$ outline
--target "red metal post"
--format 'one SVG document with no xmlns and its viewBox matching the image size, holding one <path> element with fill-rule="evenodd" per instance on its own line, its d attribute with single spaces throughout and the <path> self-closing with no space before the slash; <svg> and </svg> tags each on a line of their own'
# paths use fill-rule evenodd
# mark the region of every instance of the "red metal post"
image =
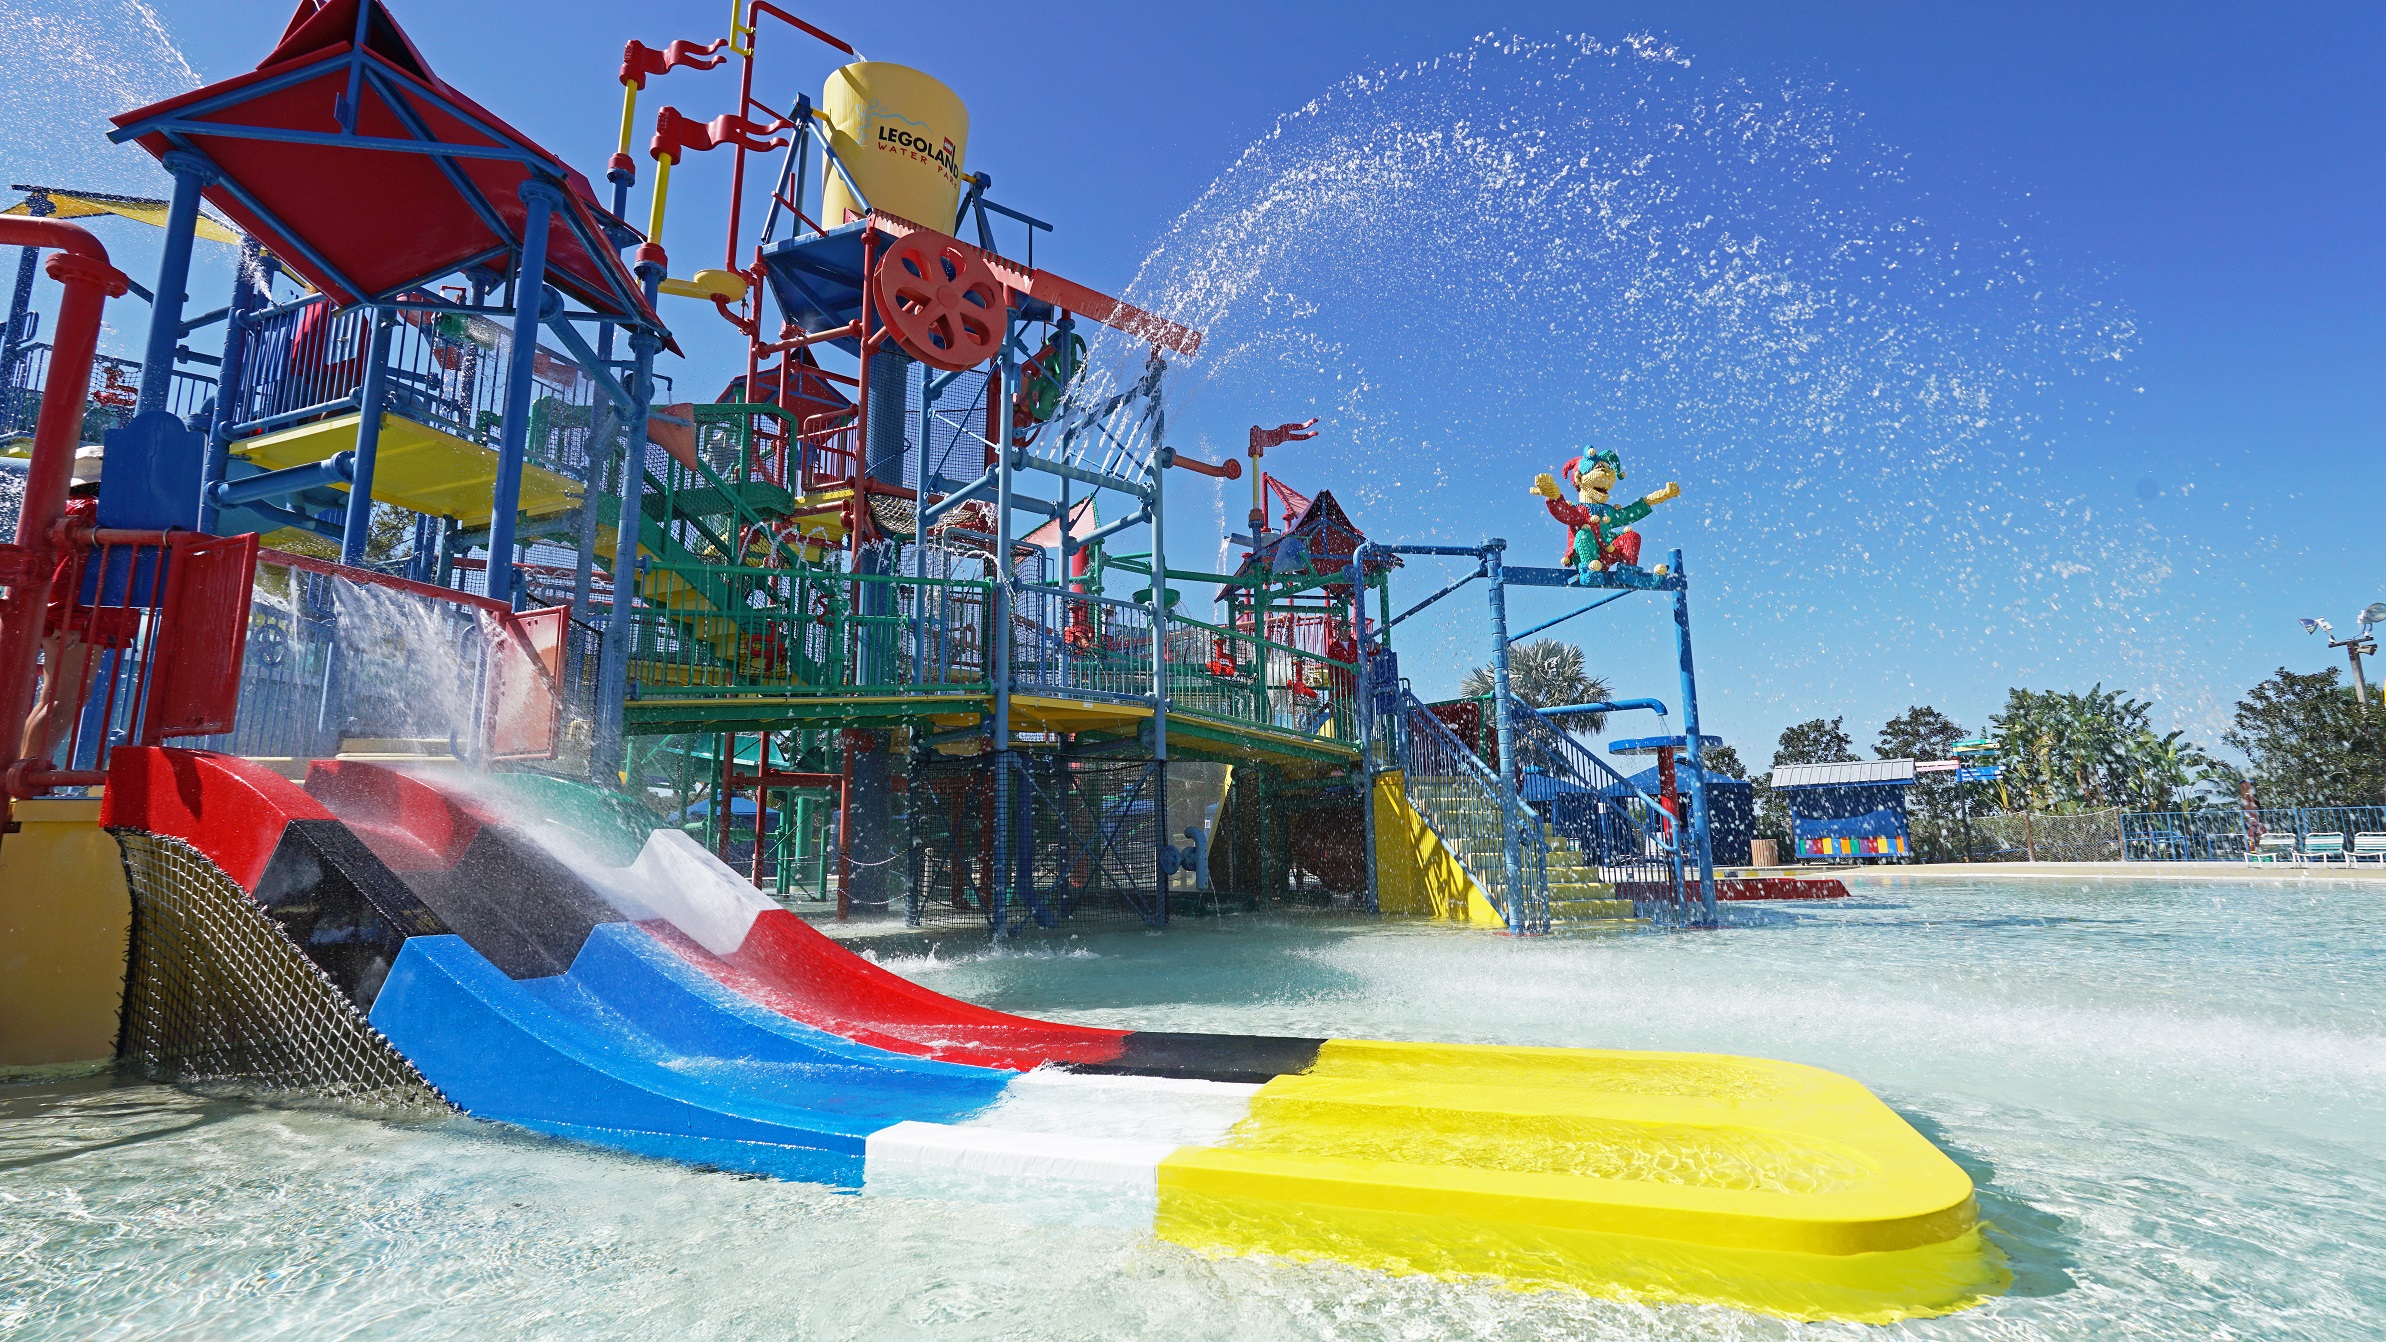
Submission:
<svg viewBox="0 0 2386 1342">
<path fill-rule="evenodd" d="M 10 761 L 8 786 L 0 788 L 0 832 L 5 830 L 11 799 L 18 794 L 19 763 L 47 764 L 17 760 L 37 690 L 37 666 L 45 616 L 59 557 L 58 525 L 63 518 L 105 299 L 128 292 L 127 278 L 113 267 L 102 244 L 84 229 L 56 219 L 0 218 L 0 245 L 58 248 L 46 269 L 64 288 L 14 546 L 0 547 L 0 576 L 8 593 L 0 603 L 0 756 Z"/>
</svg>

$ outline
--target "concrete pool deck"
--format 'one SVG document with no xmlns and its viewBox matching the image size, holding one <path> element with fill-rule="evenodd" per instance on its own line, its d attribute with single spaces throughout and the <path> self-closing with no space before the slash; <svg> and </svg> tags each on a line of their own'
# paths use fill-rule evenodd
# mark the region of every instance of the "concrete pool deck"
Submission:
<svg viewBox="0 0 2386 1342">
<path fill-rule="evenodd" d="M 2386 881 L 2386 863 L 2256 863 L 2232 862 L 2107 861 L 2080 862 L 1945 863 L 1831 868 L 1828 873 L 1844 880 L 1912 876 L 1999 879 L 2012 878 L 2234 880 L 2289 880 Z"/>
</svg>

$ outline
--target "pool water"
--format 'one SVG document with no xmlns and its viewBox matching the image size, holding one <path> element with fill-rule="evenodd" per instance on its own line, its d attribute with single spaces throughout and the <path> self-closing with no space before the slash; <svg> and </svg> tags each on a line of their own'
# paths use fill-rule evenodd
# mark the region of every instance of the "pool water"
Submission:
<svg viewBox="0 0 2386 1342">
<path fill-rule="evenodd" d="M 1531 940 L 1370 921 L 1227 919 L 1015 949 L 885 942 L 881 961 L 942 991 L 1008 1009 L 1137 1028 L 1723 1051 L 1811 1062 L 1861 1079 L 1966 1167 L 2017 1277 L 2012 1293 L 1970 1313 L 1884 1328 L 1793 1324 L 1716 1307 L 1658 1307 L 1265 1260 L 1213 1260 L 1111 1225 L 1035 1223 L 975 1205 L 845 1195 L 576 1149 L 463 1119 L 386 1120 L 98 1079 L 0 1085 L 0 1335 L 32 1337 L 293 1336 L 1011 1338 L 1847 1337 L 1868 1333 L 1935 1338 L 2376 1338 L 2386 1325 L 2386 883 L 1865 877 L 1847 903 L 1735 908 L 1719 933 L 1585 932 Z M 1118 1136 L 1156 1120 L 1122 1103 Z"/>
</svg>

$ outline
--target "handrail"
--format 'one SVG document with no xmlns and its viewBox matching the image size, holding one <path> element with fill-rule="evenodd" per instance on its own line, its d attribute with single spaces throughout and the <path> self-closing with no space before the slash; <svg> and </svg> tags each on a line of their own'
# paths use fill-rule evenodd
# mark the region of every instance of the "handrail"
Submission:
<svg viewBox="0 0 2386 1342">
<path fill-rule="evenodd" d="M 1661 801 L 1653 797 L 1548 720 L 1548 715 L 1571 710 L 1538 710 L 1514 702 L 1512 721 L 1539 741 L 1545 740 L 1544 750 L 1554 745 L 1553 753 L 1575 770 L 1576 781 L 1585 785 L 1610 786 L 1619 784 L 1630 790 L 1631 795 L 1660 811 L 1666 810 Z M 1664 851 L 1673 851 L 1675 844 L 1661 833 L 1652 835 Z M 1579 766 L 1586 763 L 1590 766 L 1587 771 Z"/>
<path fill-rule="evenodd" d="M 1402 719 L 1408 724 L 1410 740 L 1401 760 L 1404 770 L 1414 773 L 1418 724 L 1423 722 L 1426 734 L 1480 791 L 1478 801 L 1501 814 L 1503 825 L 1520 828 L 1529 845 L 1524 868 L 1525 887 L 1517 893 L 1524 907 L 1510 908 L 1504 881 L 1477 879 L 1515 932 L 1545 932 L 1549 925 L 1547 878 L 1548 844 L 1538 825 L 1524 823 L 1528 810 L 1519 802 L 1503 803 L 1497 780 L 1490 767 L 1410 691 L 1403 689 Z M 1448 843 L 1454 836 L 1446 831 L 1452 821 L 1427 814 L 1433 802 L 1416 808 Z M 1453 856 L 1471 869 L 1472 865 L 1454 842 L 1449 844 Z"/>
<path fill-rule="evenodd" d="M 1275 642 L 1252 632 L 1221 627 L 1189 617 L 1170 614 L 1169 623 L 1210 631 L 1214 635 L 1241 640 L 1348 671 L 1354 674 L 1358 671 L 1358 663 L 1331 658 L 1315 651 Z"/>
</svg>

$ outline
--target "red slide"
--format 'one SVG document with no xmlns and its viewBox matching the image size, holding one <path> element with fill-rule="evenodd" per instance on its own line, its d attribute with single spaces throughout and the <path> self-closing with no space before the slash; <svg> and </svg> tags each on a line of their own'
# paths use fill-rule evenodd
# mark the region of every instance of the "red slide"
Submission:
<svg viewBox="0 0 2386 1342">
<path fill-rule="evenodd" d="M 1314 1060 L 1321 1040 L 1118 1030 L 1043 1021 L 997 1011 L 936 993 L 857 955 L 766 897 L 675 829 L 653 831 L 630 868 L 573 866 L 561 853 L 539 859 L 537 838 L 514 824 L 502 777 L 478 780 L 354 761 L 316 761 L 305 788 L 394 869 L 431 888 L 443 882 L 517 891 L 515 900 L 490 901 L 503 911 L 537 894 L 546 904 L 582 910 L 599 904 L 617 911 L 713 979 L 768 1010 L 843 1038 L 896 1053 L 1015 1072 L 1052 1064 L 1076 1070 L 1252 1082 L 1306 1069 Z M 525 955 L 544 949 L 561 973 L 586 932 L 586 916 L 531 918 L 526 926 L 489 929 L 528 939 Z"/>
<path fill-rule="evenodd" d="M 644 923 L 648 931 L 712 977 L 759 1004 L 820 1029 L 895 1052 L 1011 1070 L 1027 1070 L 1046 1063 L 1099 1064 L 1117 1061 L 1127 1049 L 1128 1031 L 1052 1023 L 1004 1013 L 944 996 L 861 958 L 791 912 L 775 908 L 758 912 L 742 945 L 726 955 L 715 955 L 664 921 Z"/>
</svg>

